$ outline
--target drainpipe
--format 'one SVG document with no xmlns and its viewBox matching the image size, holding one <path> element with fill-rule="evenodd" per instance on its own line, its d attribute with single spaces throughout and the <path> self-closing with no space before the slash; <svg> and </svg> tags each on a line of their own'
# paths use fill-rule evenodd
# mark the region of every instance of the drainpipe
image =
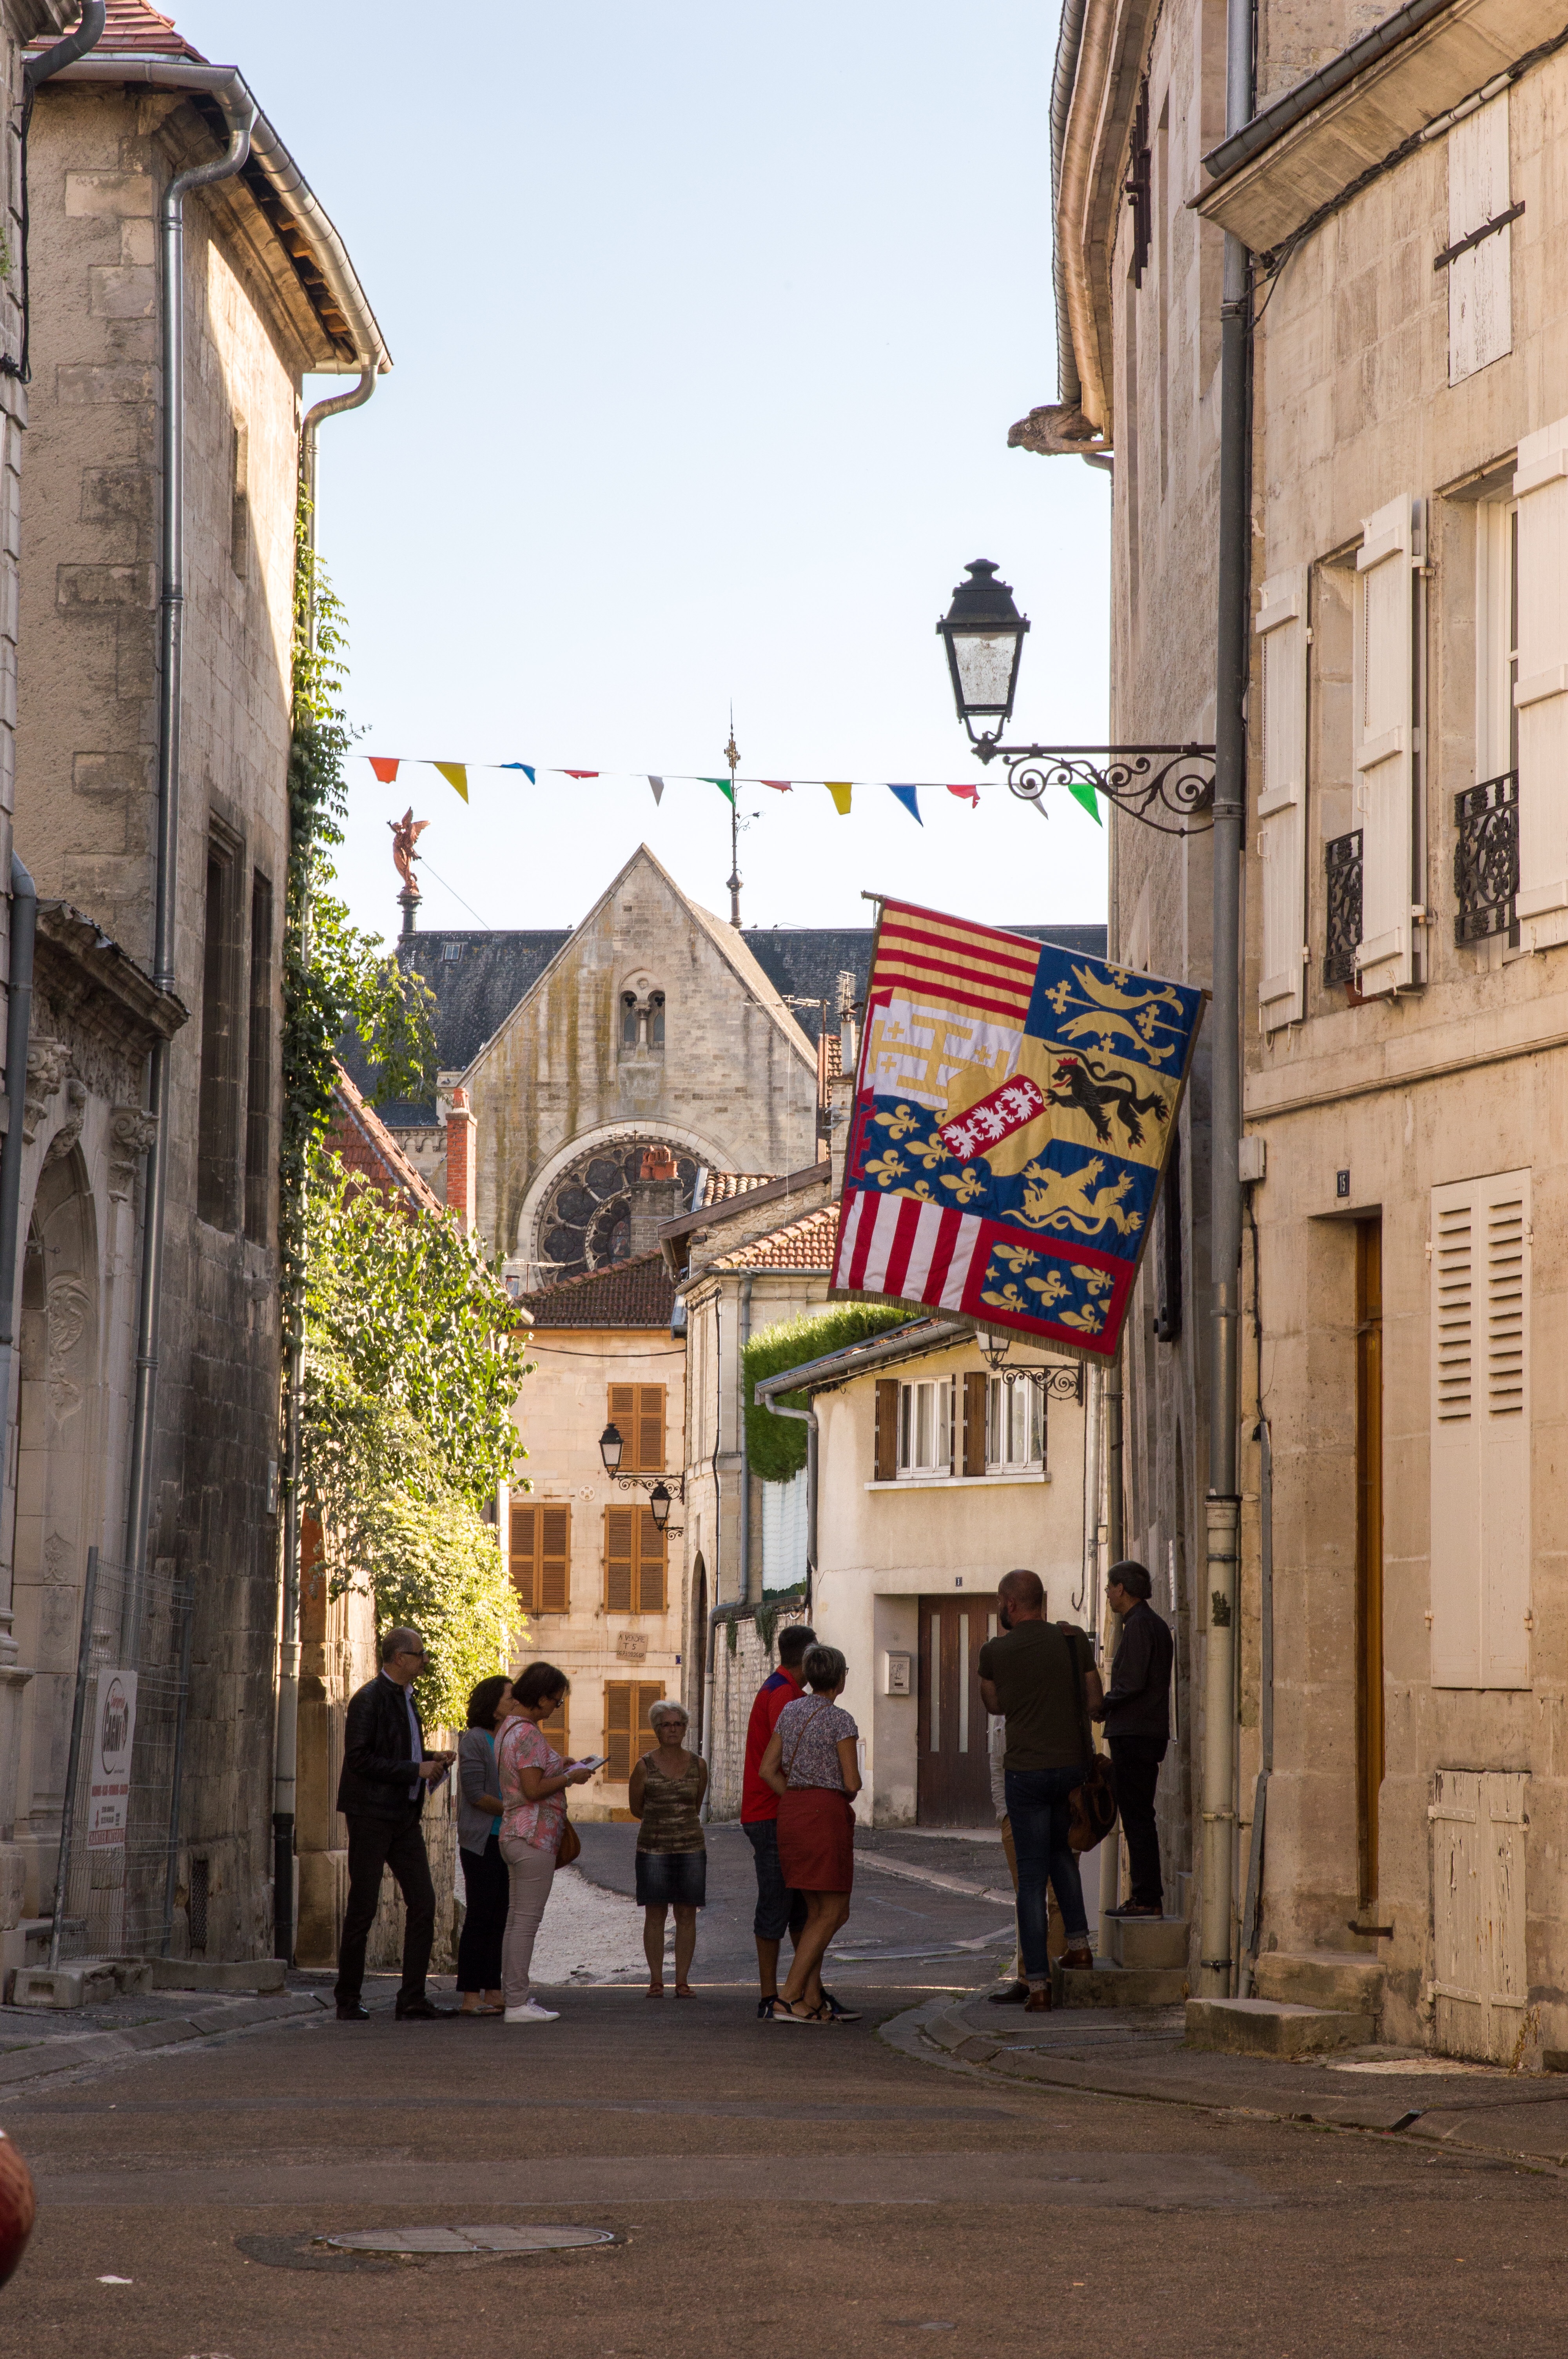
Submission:
<svg viewBox="0 0 1568 2359">
<path fill-rule="evenodd" d="M 24 1137 L 23 1131 L 27 1066 L 30 1031 L 37 899 L 33 879 L 15 853 L 11 862 L 10 953 L 5 1049 L 5 1072 L 8 1120 L 0 1153 L 0 1449 L 7 1445 L 12 1367 L 15 1354 L 16 1270 Z M 15 1521 L 6 1550 L 5 1593 L 0 1614 L 0 1673 L 16 1661 L 13 1627 Z"/>
<path fill-rule="evenodd" d="M 1234 1950 L 1235 1699 L 1239 1516 L 1238 1466 L 1239 1291 L 1242 1212 L 1238 1158 L 1240 1126 L 1240 869 L 1245 807 L 1249 599 L 1249 256 L 1242 242 L 1226 234 L 1222 311 L 1216 785 L 1213 810 L 1213 962 L 1211 1137 L 1211 1332 L 1204 1698 L 1200 1989 L 1204 1996 L 1230 1995 Z M 1227 126 L 1231 137 L 1251 118 L 1254 104 L 1252 0 L 1228 0 Z"/>
<path fill-rule="evenodd" d="M 750 1271 L 741 1277 L 740 1294 L 739 1385 L 739 1410 L 741 1428 L 741 1523 L 739 1583 L 741 1603 L 752 1603 L 751 1560 L 751 1485 L 748 1428 L 743 1378 L 745 1352 L 751 1337 L 751 1309 L 753 1277 Z"/>
<path fill-rule="evenodd" d="M 158 796 L 155 904 L 154 985 L 162 994 L 175 988 L 180 734 L 180 674 L 184 592 L 183 509 L 184 420 L 183 207 L 187 193 L 239 173 L 248 156 L 255 106 L 232 73 L 212 92 L 231 126 L 224 155 L 173 178 L 164 191 L 159 217 L 163 382 L 161 522 L 163 572 L 159 615 Z M 125 1548 L 128 1576 L 123 1631 L 123 1659 L 133 1666 L 138 1658 L 146 1578 L 168 1171 L 170 1043 L 156 1040 L 149 1058 L 149 1109 L 157 1127 L 148 1152 Z"/>
<path fill-rule="evenodd" d="M 299 1563 L 301 1430 L 304 1356 L 302 1325 L 303 1270 L 299 1271 L 289 1307 L 282 1484 L 283 1515 L 278 1688 L 276 1723 L 273 1826 L 274 1846 L 275 1956 L 292 1963 L 296 1939 L 294 1894 L 297 1788 L 297 1718 L 301 1652 L 299 1636 L 300 1567 Z M 313 648 L 316 615 L 314 588 L 318 433 L 323 420 L 363 406 L 373 393 L 377 371 L 373 360 L 362 365 L 358 384 L 351 392 L 320 400 L 307 412 L 301 426 L 300 483 L 306 507 L 305 527 L 311 575 L 307 630 Z M 302 914 L 302 955 L 308 956 L 310 912 L 308 899 Z"/>
</svg>

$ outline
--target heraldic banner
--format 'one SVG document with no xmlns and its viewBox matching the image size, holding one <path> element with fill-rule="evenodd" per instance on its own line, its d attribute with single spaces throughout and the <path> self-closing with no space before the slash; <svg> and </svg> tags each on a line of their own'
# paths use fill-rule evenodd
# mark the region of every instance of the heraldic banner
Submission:
<svg viewBox="0 0 1568 2359">
<path fill-rule="evenodd" d="M 1075 1355 L 1105 1362 L 1115 1354 L 1152 1217 L 1203 1011 L 1203 991 L 893 900 L 883 902 L 874 947 L 848 1147 L 833 1295 L 886 1298 L 1036 1336 Z"/>
</svg>

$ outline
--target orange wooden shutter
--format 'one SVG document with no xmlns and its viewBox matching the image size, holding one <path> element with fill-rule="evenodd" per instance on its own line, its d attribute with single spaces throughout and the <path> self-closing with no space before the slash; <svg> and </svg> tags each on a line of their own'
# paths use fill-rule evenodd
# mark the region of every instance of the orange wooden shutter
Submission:
<svg viewBox="0 0 1568 2359">
<path fill-rule="evenodd" d="M 649 1722 L 648 1716 L 654 1706 L 661 1700 L 664 1689 L 657 1683 L 638 1683 L 635 1690 L 635 1703 L 637 1726 L 634 1759 L 656 1745 L 658 1739 Z"/>
<path fill-rule="evenodd" d="M 666 1548 L 665 1537 L 658 1528 L 651 1510 L 638 1510 L 636 1595 L 638 1611 L 662 1613 L 665 1608 Z"/>
<path fill-rule="evenodd" d="M 636 1706 L 636 1690 L 631 1682 L 606 1682 L 604 1690 L 605 1708 L 604 1750 L 608 1759 L 604 1775 L 612 1781 L 626 1782 L 630 1777 L 633 1759 L 633 1715 Z"/>
<path fill-rule="evenodd" d="M 634 1588 L 635 1516 L 641 1511 L 629 1507 L 611 1506 L 605 1509 L 605 1571 L 604 1602 L 606 1612 L 629 1614 L 633 1608 Z"/>
<path fill-rule="evenodd" d="M 664 1470 L 665 1461 L 665 1387 L 662 1385 L 642 1385 L 637 1386 L 636 1439 L 638 1469 L 644 1472 Z"/>
<path fill-rule="evenodd" d="M 608 1422 L 615 1427 L 622 1436 L 623 1447 L 621 1466 L 626 1472 L 639 1471 L 637 1413 L 637 1387 L 633 1385 L 611 1385 L 608 1389 Z"/>
<path fill-rule="evenodd" d="M 987 1462 L 987 1429 L 988 1377 L 983 1372 L 966 1372 L 963 1382 L 963 1437 L 962 1473 L 967 1477 L 985 1474 Z"/>
<path fill-rule="evenodd" d="M 897 1434 L 900 1386 L 896 1379 L 877 1380 L 875 1404 L 874 1479 L 880 1482 L 895 1480 L 897 1473 Z"/>
<path fill-rule="evenodd" d="M 570 1507 L 564 1506 L 545 1506 L 539 1509 L 537 1520 L 541 1536 L 536 1589 L 538 1612 L 566 1614 L 569 1609 L 569 1553 Z"/>
<path fill-rule="evenodd" d="M 541 1733 L 548 1743 L 564 1757 L 569 1757 L 569 1696 L 564 1694 L 548 1721 L 539 1723 Z"/>
<path fill-rule="evenodd" d="M 538 1515 L 535 1506 L 515 1502 L 512 1503 L 510 1523 L 510 1575 L 523 1610 L 530 1613 L 536 1610 L 537 1587 L 535 1579 Z"/>
</svg>

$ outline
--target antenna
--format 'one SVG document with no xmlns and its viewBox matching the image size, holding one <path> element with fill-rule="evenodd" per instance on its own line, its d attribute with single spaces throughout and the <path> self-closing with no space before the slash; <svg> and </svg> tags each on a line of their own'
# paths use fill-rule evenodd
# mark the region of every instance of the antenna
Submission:
<svg viewBox="0 0 1568 2359">
<path fill-rule="evenodd" d="M 736 774 L 741 755 L 735 742 L 733 722 L 733 708 L 731 700 L 730 713 L 730 734 L 724 756 L 730 773 L 731 830 L 732 864 L 728 886 L 730 897 L 730 922 L 738 930 L 741 923 L 740 897 L 742 881 L 739 872 L 738 858 L 739 819 L 736 779 Z"/>
</svg>

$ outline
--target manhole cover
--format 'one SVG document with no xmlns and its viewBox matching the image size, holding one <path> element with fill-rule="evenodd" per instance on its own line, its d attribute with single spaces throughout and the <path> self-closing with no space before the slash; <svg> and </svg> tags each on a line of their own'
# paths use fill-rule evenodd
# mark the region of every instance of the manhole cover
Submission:
<svg viewBox="0 0 1568 2359">
<path fill-rule="evenodd" d="M 460 2254 L 511 2254 L 589 2246 L 615 2242 L 612 2231 L 568 2224 L 490 2225 L 471 2226 L 435 2226 L 361 2230 L 316 2238 L 317 2242 L 341 2251 L 406 2255 Z"/>
</svg>

